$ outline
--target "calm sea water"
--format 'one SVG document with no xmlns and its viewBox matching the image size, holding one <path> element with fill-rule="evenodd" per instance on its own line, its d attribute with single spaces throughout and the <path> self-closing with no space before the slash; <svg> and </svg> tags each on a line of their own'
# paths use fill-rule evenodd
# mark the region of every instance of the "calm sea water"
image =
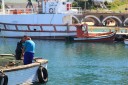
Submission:
<svg viewBox="0 0 128 85">
<path fill-rule="evenodd" d="M 128 46 L 124 45 L 124 43 L 123 42 L 107 43 L 67 43 L 63 41 L 57 41 L 39 40 L 34 40 L 36 44 L 36 52 L 35 56 L 44 58 L 49 60 L 48 66 L 49 80 L 47 84 L 45 85 L 127 85 L 128 83 Z M 0 38 L 0 53 L 14 53 L 14 52 L 16 45 L 16 43 L 20 40 L 18 39 L 14 39 Z"/>
</svg>

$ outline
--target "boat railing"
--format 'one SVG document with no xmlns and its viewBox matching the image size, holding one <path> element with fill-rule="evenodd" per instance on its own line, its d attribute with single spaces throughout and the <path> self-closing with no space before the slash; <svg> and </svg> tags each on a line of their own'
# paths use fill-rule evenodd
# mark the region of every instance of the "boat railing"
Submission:
<svg viewBox="0 0 128 85">
<path fill-rule="evenodd" d="M 31 14 L 43 13 L 42 10 L 42 8 L 37 8 L 39 7 L 35 8 L 11 8 L 5 9 L 5 13 L 3 13 L 3 11 L 4 10 L 0 9 L 0 14 Z M 71 7 L 66 9 L 69 9 L 65 11 L 57 11 L 49 14 L 56 14 L 60 13 L 69 14 L 73 14 L 78 15 L 83 13 L 83 11 L 81 7 Z"/>
<path fill-rule="evenodd" d="M 80 25 L 78 24 L 75 25 L 71 24 L 72 25 L 68 24 L 14 24 L 4 23 L 0 23 L 0 29 L 2 30 L 6 30 L 10 31 L 8 30 L 19 31 L 26 31 L 26 32 L 30 31 L 39 32 L 46 31 L 57 32 L 55 31 L 60 32 L 72 32 L 76 31 L 77 26 L 76 28 L 76 26 Z"/>
<path fill-rule="evenodd" d="M 5 9 L 5 14 L 30 14 L 39 13 L 37 12 L 41 9 L 37 8 L 7 8 L 9 9 Z M 3 14 L 3 10 L 1 8 L 0 10 L 0 14 Z"/>
<path fill-rule="evenodd" d="M 9 14 L 30 14 L 37 13 L 37 9 L 29 8 L 14 8 L 10 9 L 6 9 L 6 13 Z"/>
</svg>

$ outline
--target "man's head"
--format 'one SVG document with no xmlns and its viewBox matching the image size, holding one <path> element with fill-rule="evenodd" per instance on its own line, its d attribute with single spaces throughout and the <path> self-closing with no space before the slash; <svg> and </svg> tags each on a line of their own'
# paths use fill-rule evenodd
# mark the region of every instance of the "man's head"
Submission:
<svg viewBox="0 0 128 85">
<path fill-rule="evenodd" d="M 22 39 L 23 43 L 24 42 L 27 40 L 31 40 L 31 38 L 29 36 L 25 35 L 24 35 Z"/>
<path fill-rule="evenodd" d="M 31 40 L 31 37 L 27 37 L 27 40 Z"/>
</svg>

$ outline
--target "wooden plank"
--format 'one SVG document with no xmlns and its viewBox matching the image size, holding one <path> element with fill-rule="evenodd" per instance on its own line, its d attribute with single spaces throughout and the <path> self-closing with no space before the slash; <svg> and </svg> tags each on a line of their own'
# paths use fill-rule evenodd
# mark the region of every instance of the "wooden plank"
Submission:
<svg viewBox="0 0 128 85">
<path fill-rule="evenodd" d="M 15 56 L 12 54 L 0 54 L 0 56 Z"/>
</svg>

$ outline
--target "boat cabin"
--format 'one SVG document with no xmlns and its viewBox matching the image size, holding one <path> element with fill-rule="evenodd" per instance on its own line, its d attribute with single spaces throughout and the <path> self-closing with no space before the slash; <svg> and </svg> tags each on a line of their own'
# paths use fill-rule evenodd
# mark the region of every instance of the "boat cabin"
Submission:
<svg viewBox="0 0 128 85">
<path fill-rule="evenodd" d="M 18 6 L 14 7 L 16 6 L 8 6 L 6 9 L 5 6 L 6 6 L 4 2 L 2 3 L 3 9 L 2 8 L 3 12 L 10 14 L 10 13 L 13 14 L 22 14 L 27 13 L 25 14 L 36 13 L 44 13 L 48 14 L 59 13 L 77 13 L 79 9 L 82 9 L 79 7 L 72 7 L 72 3 L 71 1 L 63 0 L 37 0 L 37 3 L 34 2 L 33 6 L 24 6 L 28 4 L 26 3 L 25 2 L 23 6 L 16 7 Z"/>
<path fill-rule="evenodd" d="M 77 37 L 84 38 L 82 37 L 88 36 L 88 28 L 87 24 L 82 24 L 84 25 L 80 25 L 77 29 Z"/>
<path fill-rule="evenodd" d="M 2 7 L 3 6 L 1 10 L 2 10 L 4 11 L 0 13 L 0 21 L 4 22 L 2 23 L 20 24 L 68 24 L 66 23 L 71 24 L 75 24 L 80 22 L 78 18 L 75 15 L 83 14 L 82 13 L 81 7 L 72 7 L 72 2 L 70 2 L 66 0 L 37 0 L 39 1 L 39 5 L 38 3 L 34 4 L 33 3 L 33 7 L 29 7 L 23 6 L 25 7 L 20 8 L 20 5 L 19 8 L 11 7 L 7 8 L 3 7 L 6 6 L 3 4 L 5 4 L 3 1 L 2 5 L 3 3 Z M 24 5 L 27 5 L 27 3 L 24 3 Z M 13 4 L 15 4 L 14 2 Z"/>
<path fill-rule="evenodd" d="M 72 3 L 71 2 L 67 2 L 67 0 L 43 0 L 42 3 L 42 10 L 43 8 L 42 12 L 45 13 L 61 13 L 66 12 L 70 10 L 72 6 Z"/>
</svg>

